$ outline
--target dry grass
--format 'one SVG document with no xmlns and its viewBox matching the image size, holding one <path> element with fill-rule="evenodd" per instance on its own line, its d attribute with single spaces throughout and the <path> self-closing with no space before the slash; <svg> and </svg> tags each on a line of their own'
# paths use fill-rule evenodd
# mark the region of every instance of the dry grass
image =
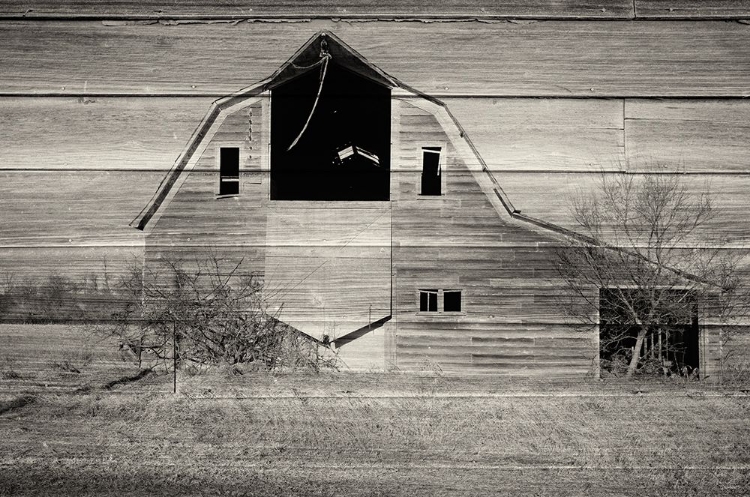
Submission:
<svg viewBox="0 0 750 497">
<path fill-rule="evenodd" d="M 41 390 L 30 403 L 18 403 L 0 416 L 0 495 L 123 495 L 411 495 L 746 495 L 750 486 L 750 397 L 690 387 L 583 384 L 530 384 L 511 379 L 375 374 L 277 375 L 247 374 L 239 377 L 220 374 L 180 378 L 180 394 L 170 395 L 171 377 L 154 375 L 104 391 L 100 389 L 78 395 L 53 389 Z M 0 379 L 1 385 L 16 381 Z"/>
<path fill-rule="evenodd" d="M 20 392 L 28 393 L 73 391 L 83 388 L 92 388 L 101 383 L 114 380 L 128 374 L 132 374 L 138 370 L 132 362 L 123 360 L 114 341 L 104 340 L 89 328 L 82 326 L 58 325 L 32 325 L 0 324 L 0 398 Z"/>
<path fill-rule="evenodd" d="M 211 493 L 234 490 L 257 495 L 479 495 L 501 491 L 548 495 L 613 493 L 617 495 L 743 495 L 750 486 L 750 399 L 743 397 L 634 396 L 610 397 L 571 397 L 549 396 L 456 398 L 424 397 L 275 397 L 246 399 L 210 398 L 133 392 L 128 394 L 46 395 L 27 406 L 5 413 L 0 420 L 0 455 L 0 492 L 9 494 L 46 492 L 83 495 L 137 493 Z"/>
</svg>

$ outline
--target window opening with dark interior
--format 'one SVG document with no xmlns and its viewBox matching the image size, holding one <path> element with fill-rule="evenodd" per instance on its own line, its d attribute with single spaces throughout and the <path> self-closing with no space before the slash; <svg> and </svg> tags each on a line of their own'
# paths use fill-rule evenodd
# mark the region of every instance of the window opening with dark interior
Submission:
<svg viewBox="0 0 750 497">
<path fill-rule="evenodd" d="M 240 182 L 239 173 L 239 148 L 235 147 L 222 147 L 220 150 L 220 174 L 219 195 L 238 195 Z"/>
<path fill-rule="evenodd" d="M 441 147 L 422 147 L 422 164 L 421 187 L 421 194 L 429 196 L 438 196 L 442 194 Z"/>
<path fill-rule="evenodd" d="M 665 289 L 658 300 L 667 303 L 655 309 L 648 298 L 640 296 L 637 291 L 625 289 L 601 289 L 600 294 L 600 311 L 599 322 L 600 344 L 600 371 L 617 374 L 628 365 L 632 358 L 641 326 L 636 324 L 630 314 L 633 309 L 643 316 L 642 323 L 648 315 L 660 316 L 650 324 L 646 324 L 647 329 L 639 353 L 639 371 L 664 375 L 693 373 L 699 367 L 700 355 L 698 307 L 693 295 L 686 291 L 671 289 Z"/>
<path fill-rule="evenodd" d="M 461 312 L 462 308 L 462 296 L 461 291 L 455 290 L 445 290 L 443 296 L 444 312 Z"/>
<path fill-rule="evenodd" d="M 420 290 L 420 312 L 437 312 L 438 310 L 437 299 L 438 301 L 438 289 L 432 290 Z"/>
</svg>

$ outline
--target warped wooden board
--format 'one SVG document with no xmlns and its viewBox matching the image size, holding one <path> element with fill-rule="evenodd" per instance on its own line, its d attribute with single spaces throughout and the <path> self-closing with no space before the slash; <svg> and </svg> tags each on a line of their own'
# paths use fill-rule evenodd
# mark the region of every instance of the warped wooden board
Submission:
<svg viewBox="0 0 750 497">
<path fill-rule="evenodd" d="M 405 83 L 434 96 L 573 96 L 577 97 L 640 96 L 750 96 L 750 57 L 747 50 L 748 25 L 722 22 L 658 21 L 651 22 L 553 21 L 523 23 L 401 23 L 387 22 L 353 23 L 317 20 L 304 23 L 260 23 L 165 25 L 140 25 L 78 21 L 44 22 L 5 22 L 0 25 L 0 58 L 3 62 L 0 87 L 3 94 L 131 94 L 226 95 L 269 76 L 318 30 L 331 30 L 374 64 Z"/>
<path fill-rule="evenodd" d="M 750 1 L 745 0 L 635 0 L 636 18 L 647 18 L 710 19 L 714 18 L 731 19 L 745 19 L 750 18 Z"/>
<path fill-rule="evenodd" d="M 445 103 L 461 124 L 491 170 L 495 172 L 550 171 L 590 172 L 598 169 L 615 170 L 627 159 L 634 166 L 646 167 L 656 162 L 674 171 L 725 173 L 750 172 L 750 102 L 737 100 L 636 100 L 534 99 L 445 98 Z M 0 100 L 0 121 L 9 124 L 0 135 L 0 170 L 166 171 L 171 167 L 210 105 L 211 98 L 203 97 L 5 97 Z M 400 170 L 399 162 L 410 161 L 415 157 L 400 156 L 393 167 L 394 173 Z M 152 193 L 160 181 L 153 180 Z"/>
<path fill-rule="evenodd" d="M 633 4 L 628 0 L 600 0 L 592 2 L 583 2 L 579 0 L 536 0 L 527 2 L 522 0 L 473 0 L 467 1 L 453 0 L 436 3 L 424 0 L 405 2 L 393 1 L 335 1 L 319 0 L 300 2 L 288 0 L 232 0 L 219 3 L 198 0 L 176 3 L 167 3 L 150 0 L 142 2 L 132 1 L 105 2 L 97 0 L 56 2 L 47 0 L 26 2 L 3 0 L 0 4 L 0 16 L 29 18 L 42 17 L 84 18 L 88 17 L 157 19 L 161 18 L 244 19 L 332 17 L 341 18 L 415 19 L 467 18 L 471 19 L 504 18 L 596 18 L 626 19 L 632 16 Z"/>
<path fill-rule="evenodd" d="M 630 167 L 648 170 L 664 167 L 669 171 L 681 166 L 686 172 L 708 171 L 750 173 L 750 101 L 682 101 L 678 102 L 660 101 L 626 100 L 625 105 L 625 128 L 627 160 Z"/>
</svg>

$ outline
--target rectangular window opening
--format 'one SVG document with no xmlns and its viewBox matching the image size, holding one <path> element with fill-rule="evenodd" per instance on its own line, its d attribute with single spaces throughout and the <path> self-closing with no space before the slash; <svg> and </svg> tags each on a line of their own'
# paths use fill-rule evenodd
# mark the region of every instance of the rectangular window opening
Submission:
<svg viewBox="0 0 750 497">
<path fill-rule="evenodd" d="M 442 194 L 442 181 L 441 158 L 441 147 L 422 147 L 422 164 L 421 187 L 421 195 L 434 196 L 438 196 Z"/>
<path fill-rule="evenodd" d="M 438 294 L 438 290 L 420 290 L 420 312 L 437 312 L 438 310 L 437 300 Z"/>
<path fill-rule="evenodd" d="M 444 293 L 444 312 L 461 312 L 462 308 L 462 292 L 457 290 L 446 290 Z"/>
<path fill-rule="evenodd" d="M 635 353 L 639 333 L 643 333 L 636 373 L 657 376 L 687 375 L 694 374 L 699 367 L 701 354 L 698 307 L 694 298 L 689 292 L 676 289 L 656 290 L 663 293 L 660 307 L 654 308 L 647 297 L 637 290 L 602 288 L 599 294 L 599 340 L 600 374 L 618 376 L 625 373 Z M 642 314 L 662 316 L 650 324 L 636 323 L 626 310 L 627 306 L 640 310 Z"/>
<path fill-rule="evenodd" d="M 219 195 L 239 195 L 239 182 L 240 151 L 238 147 L 222 147 L 220 150 L 220 155 L 219 159 L 220 163 L 220 174 Z"/>
</svg>

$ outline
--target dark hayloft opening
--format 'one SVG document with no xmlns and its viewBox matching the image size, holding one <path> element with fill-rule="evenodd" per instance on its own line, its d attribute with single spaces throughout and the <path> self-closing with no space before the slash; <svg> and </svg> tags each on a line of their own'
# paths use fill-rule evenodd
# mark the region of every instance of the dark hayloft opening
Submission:
<svg viewBox="0 0 750 497">
<path fill-rule="evenodd" d="M 690 374 L 699 368 L 700 359 L 699 326 L 697 305 L 692 297 L 685 292 L 670 290 L 672 304 L 660 312 L 663 316 L 660 323 L 649 325 L 640 354 L 641 373 L 662 374 Z M 620 301 L 610 289 L 600 291 L 600 366 L 603 371 L 617 372 L 618 368 L 623 369 L 632 356 L 640 327 L 633 324 Z M 631 296 L 627 299 L 636 306 L 646 309 L 648 305 L 644 302 L 639 303 L 637 298 Z M 684 305 L 674 305 L 674 302 L 684 302 Z"/>
<path fill-rule="evenodd" d="M 389 200 L 390 156 L 390 124 L 391 114 L 390 89 L 352 72 L 332 61 L 327 64 L 321 88 L 322 64 L 272 90 L 271 111 L 271 200 Z M 289 148 L 299 136 L 297 143 Z M 320 96 L 315 106 L 319 89 Z"/>
</svg>

